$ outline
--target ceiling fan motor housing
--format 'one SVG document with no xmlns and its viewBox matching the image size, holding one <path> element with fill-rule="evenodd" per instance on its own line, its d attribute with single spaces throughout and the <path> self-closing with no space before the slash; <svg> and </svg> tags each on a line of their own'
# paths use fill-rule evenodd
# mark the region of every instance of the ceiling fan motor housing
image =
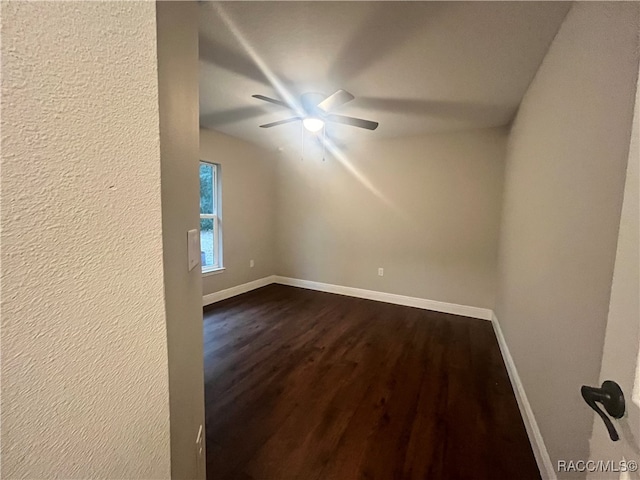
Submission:
<svg viewBox="0 0 640 480">
<path fill-rule="evenodd" d="M 322 118 L 327 114 L 323 110 L 318 107 L 318 104 L 324 100 L 327 96 L 320 93 L 312 92 L 301 94 L 301 101 L 302 107 L 308 117 Z"/>
</svg>

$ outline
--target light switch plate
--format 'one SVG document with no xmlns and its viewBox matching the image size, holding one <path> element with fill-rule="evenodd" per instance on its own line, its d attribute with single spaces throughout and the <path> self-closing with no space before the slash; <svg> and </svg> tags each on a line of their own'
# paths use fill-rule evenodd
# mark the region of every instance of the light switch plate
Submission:
<svg viewBox="0 0 640 480">
<path fill-rule="evenodd" d="M 200 262 L 201 255 L 200 252 L 200 245 L 198 231 L 197 229 L 193 229 L 188 231 L 188 267 L 189 271 L 196 267 Z"/>
</svg>

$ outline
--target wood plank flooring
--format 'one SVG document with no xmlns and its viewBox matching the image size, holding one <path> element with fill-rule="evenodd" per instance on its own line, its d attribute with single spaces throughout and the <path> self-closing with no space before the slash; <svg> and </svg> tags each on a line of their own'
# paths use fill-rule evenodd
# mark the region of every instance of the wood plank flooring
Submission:
<svg viewBox="0 0 640 480">
<path fill-rule="evenodd" d="M 227 480 L 487 479 L 539 479 L 540 477 L 490 322 L 279 285 L 271 285 L 206 307 L 204 316 L 207 474 L 209 480 Z"/>
</svg>

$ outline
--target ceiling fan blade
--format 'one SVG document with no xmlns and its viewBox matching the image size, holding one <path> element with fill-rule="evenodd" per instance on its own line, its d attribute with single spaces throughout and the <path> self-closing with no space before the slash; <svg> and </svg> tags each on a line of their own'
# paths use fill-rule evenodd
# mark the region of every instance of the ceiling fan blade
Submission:
<svg viewBox="0 0 640 480">
<path fill-rule="evenodd" d="M 374 130 L 378 127 L 379 123 L 367 120 L 345 116 L 339 115 L 329 115 L 325 118 L 327 121 L 334 122 L 349 125 L 370 130 Z"/>
<path fill-rule="evenodd" d="M 300 120 L 301 119 L 297 117 L 294 117 L 287 119 L 270 123 L 266 124 L 260 125 L 261 128 L 269 128 L 280 125 L 293 122 Z"/>
<path fill-rule="evenodd" d="M 283 101 L 275 99 L 262 95 L 261 95 L 255 94 L 257 95 L 252 95 L 252 97 L 258 99 L 274 104 L 290 109 L 291 109 L 291 107 Z"/>
<path fill-rule="evenodd" d="M 325 99 L 316 106 L 325 112 L 328 112 L 342 105 L 347 103 L 355 98 L 352 94 L 346 91 L 347 90 L 340 89 Z"/>
</svg>

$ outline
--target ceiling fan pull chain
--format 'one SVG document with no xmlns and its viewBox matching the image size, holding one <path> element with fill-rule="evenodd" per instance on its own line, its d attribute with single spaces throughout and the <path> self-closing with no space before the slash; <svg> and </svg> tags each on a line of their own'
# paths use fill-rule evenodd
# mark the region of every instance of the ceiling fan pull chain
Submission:
<svg viewBox="0 0 640 480">
<path fill-rule="evenodd" d="M 323 137 L 322 141 L 323 151 L 322 149 L 323 159 L 322 157 L 323 163 L 325 160 L 325 156 L 326 138 L 326 125 L 323 125 Z"/>
<path fill-rule="evenodd" d="M 304 127 L 301 121 L 301 147 L 302 145 L 301 152 L 301 161 L 305 160 L 304 159 Z"/>
</svg>

